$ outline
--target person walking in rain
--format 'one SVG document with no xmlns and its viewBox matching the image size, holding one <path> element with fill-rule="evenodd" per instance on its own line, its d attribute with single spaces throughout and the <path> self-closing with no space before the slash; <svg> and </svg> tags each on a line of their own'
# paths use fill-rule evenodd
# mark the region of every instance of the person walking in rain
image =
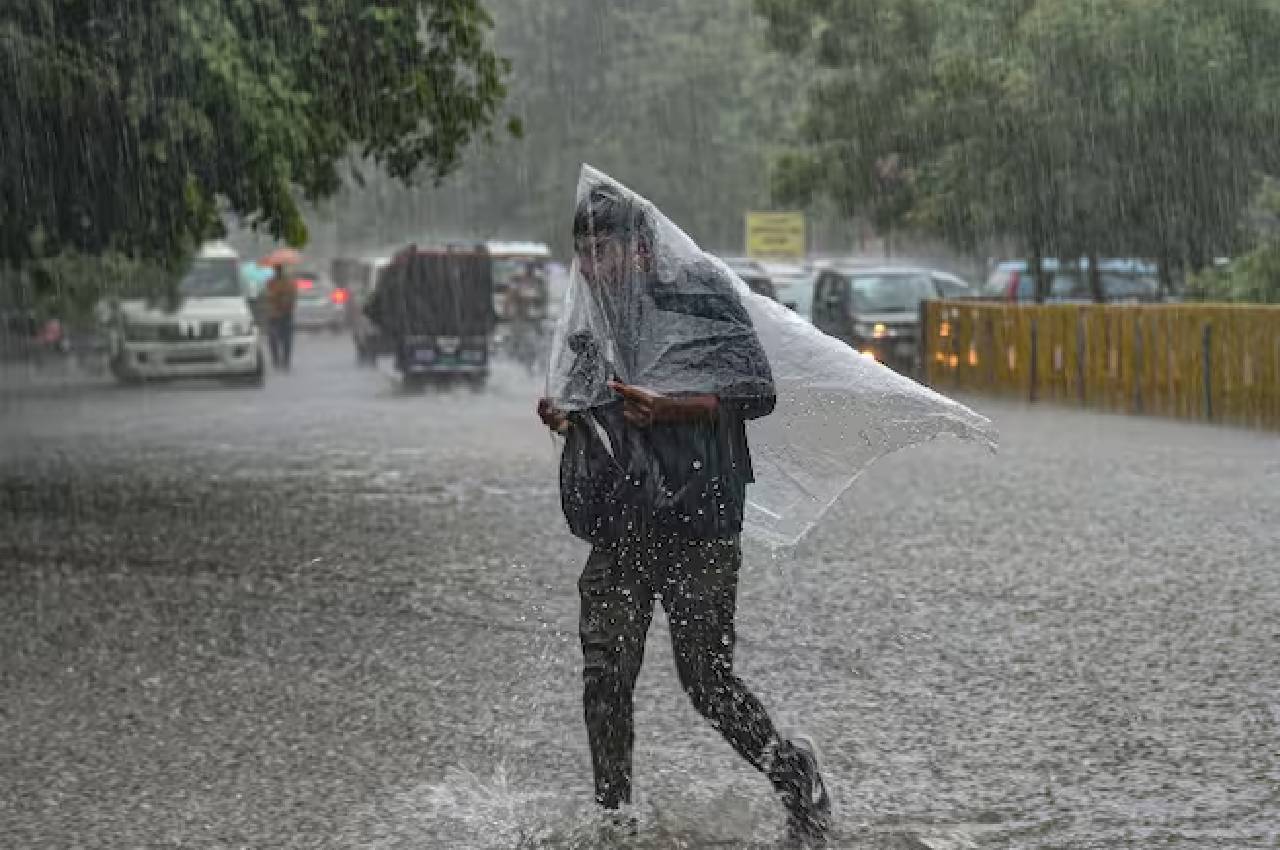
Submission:
<svg viewBox="0 0 1280 850">
<path fill-rule="evenodd" d="M 267 284 L 265 294 L 267 326 L 270 354 L 274 368 L 285 370 L 290 369 L 294 331 L 294 314 L 297 298 L 297 283 L 288 264 L 281 262 L 273 266 L 274 274 Z"/>
<path fill-rule="evenodd" d="M 680 683 L 695 707 L 748 763 L 769 777 L 786 809 L 790 834 L 807 843 L 822 842 L 830 823 L 830 797 L 821 777 L 816 749 L 806 738 L 783 738 L 759 700 L 734 673 L 735 613 L 746 488 L 754 479 L 744 422 L 773 412 L 775 395 L 770 366 L 731 278 L 643 199 L 593 171 L 580 190 L 573 228 L 577 264 L 552 357 L 548 394 L 537 406 L 543 424 L 566 438 L 561 466 L 561 500 L 571 531 L 593 545 L 579 582 L 585 718 L 592 758 L 596 801 L 610 811 L 632 801 L 633 694 L 656 599 L 666 608 Z"/>
</svg>

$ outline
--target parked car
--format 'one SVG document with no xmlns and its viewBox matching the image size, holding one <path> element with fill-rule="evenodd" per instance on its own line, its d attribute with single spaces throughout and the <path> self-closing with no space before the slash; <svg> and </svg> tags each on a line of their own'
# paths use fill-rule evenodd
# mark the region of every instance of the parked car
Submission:
<svg viewBox="0 0 1280 850">
<path fill-rule="evenodd" d="M 379 277 L 391 263 L 392 256 L 358 258 L 342 257 L 331 262 L 331 274 L 337 288 L 345 291 L 344 305 L 346 314 L 346 324 L 350 328 L 357 362 L 362 365 L 373 365 L 379 356 L 391 353 L 390 344 L 377 326 L 364 312 L 373 297 Z"/>
<path fill-rule="evenodd" d="M 975 297 L 975 290 L 967 281 L 956 275 L 939 271 L 930 272 L 938 290 L 939 297 L 946 299 L 967 298 Z"/>
<path fill-rule="evenodd" d="M 299 330 L 327 330 L 338 332 L 347 328 L 347 305 L 350 294 L 346 289 L 335 287 L 328 278 L 311 269 L 303 269 L 296 272 L 295 277 L 298 290 L 294 318 L 294 327 Z"/>
<path fill-rule="evenodd" d="M 780 302 L 787 306 L 807 321 L 812 321 L 812 310 L 814 290 L 818 274 L 817 270 L 810 270 L 796 276 L 778 281 L 776 285 Z"/>
<path fill-rule="evenodd" d="M 873 268 L 892 263 L 881 257 L 870 257 L 854 255 L 835 255 L 814 257 L 809 260 L 809 264 L 814 270 L 821 271 L 835 269 L 866 268 Z"/>
<path fill-rule="evenodd" d="M 818 274 L 816 270 L 804 265 L 788 264 L 768 264 L 766 268 L 774 287 L 776 300 L 796 312 L 806 320 L 810 320 L 814 285 Z"/>
<path fill-rule="evenodd" d="M 881 267 L 833 268 L 819 272 L 815 285 L 812 312 L 814 324 L 817 328 L 898 371 L 909 374 L 918 370 L 919 348 L 920 302 L 946 296 L 965 283 L 959 278 L 944 272 L 908 267 L 880 266 Z"/>
<path fill-rule="evenodd" d="M 110 369 L 122 383 L 153 379 L 213 376 L 244 379 L 260 385 L 264 377 L 264 360 L 237 253 L 225 245 L 215 244 L 202 249 L 177 285 L 177 303 L 167 303 L 154 299 L 130 299 L 99 304 L 98 313 L 106 335 Z"/>
<path fill-rule="evenodd" d="M 1156 265 L 1140 260 L 1110 259 L 1098 262 L 1103 299 L 1110 303 L 1155 302 L 1167 299 L 1168 293 L 1163 293 Z M 1085 303 L 1095 301 L 1090 285 L 1088 260 L 1082 260 L 1073 264 L 1064 264 L 1052 257 L 1042 260 L 1042 269 L 1049 279 L 1046 301 L 1060 303 Z M 1034 301 L 1036 297 L 1035 282 L 1026 261 L 1008 261 L 996 265 L 979 294 L 986 299 L 1009 301 Z"/>
</svg>

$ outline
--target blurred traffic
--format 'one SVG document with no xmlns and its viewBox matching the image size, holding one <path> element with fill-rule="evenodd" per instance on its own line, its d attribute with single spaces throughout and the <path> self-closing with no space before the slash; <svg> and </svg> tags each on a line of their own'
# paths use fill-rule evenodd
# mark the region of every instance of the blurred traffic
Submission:
<svg viewBox="0 0 1280 850">
<path fill-rule="evenodd" d="M 466 374 L 465 383 L 481 389 L 490 359 L 511 359 L 532 374 L 545 367 L 551 329 L 567 290 L 569 257 L 557 257 L 549 245 L 534 241 L 425 241 L 387 249 L 331 255 L 291 253 L 285 266 L 295 291 L 289 311 L 292 332 L 348 335 L 356 363 L 373 366 L 383 358 L 410 383 L 449 382 Z M 1144 304 L 1182 302 L 1181 287 L 1161 280 L 1156 264 L 1137 259 L 1102 259 L 1092 271 L 1088 257 L 1070 263 L 1042 257 L 1038 278 L 1030 259 L 991 259 L 985 266 L 953 261 L 932 265 L 861 254 L 757 257 L 728 253 L 719 256 L 751 292 L 779 302 L 827 334 L 904 374 L 920 375 L 920 305 L 930 299 L 1004 302 Z M 11 361 L 28 361 L 42 368 L 68 360 L 89 371 L 109 371 L 123 383 L 207 376 L 260 384 L 268 373 L 268 289 L 275 274 L 271 252 L 259 259 L 243 256 L 226 242 L 205 245 L 173 283 L 169 296 L 105 297 L 97 302 L 90 322 L 32 306 L 6 306 L 0 326 L 0 355 Z M 443 288 L 466 295 L 441 301 L 431 294 Z M 468 305 L 465 319 L 445 317 L 462 304 Z"/>
</svg>

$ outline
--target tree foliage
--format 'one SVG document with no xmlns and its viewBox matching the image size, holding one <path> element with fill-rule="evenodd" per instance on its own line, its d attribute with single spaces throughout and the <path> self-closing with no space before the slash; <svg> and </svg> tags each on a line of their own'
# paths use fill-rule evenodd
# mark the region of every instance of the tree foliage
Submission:
<svg viewBox="0 0 1280 850">
<path fill-rule="evenodd" d="M 1250 216 L 1250 229 L 1257 244 L 1253 248 L 1232 262 L 1216 262 L 1214 266 L 1192 277 L 1187 288 L 1188 297 L 1211 301 L 1227 301 L 1280 304 L 1280 184 L 1269 178 L 1260 191 Z"/>
<path fill-rule="evenodd" d="M 295 245 L 307 240 L 298 200 L 317 201 L 340 189 L 343 162 L 353 153 L 404 182 L 423 174 L 438 180 L 456 168 L 468 142 L 492 123 L 504 97 L 504 65 L 489 44 L 490 18 L 474 0 L 51 0 L 7 0 L 0 12 L 0 196 L 0 259 L 18 263 L 68 250 L 109 251 L 172 262 L 218 230 L 225 211 Z"/>
<path fill-rule="evenodd" d="M 366 245 L 416 237 L 537 238 L 564 247 L 578 169 L 587 161 L 640 188 L 707 246 L 736 248 L 742 242 L 744 210 L 771 205 L 768 164 L 794 126 L 796 96 L 806 74 L 804 65 L 766 50 L 763 23 L 753 12 L 750 0 L 726 0 L 712 5 L 699 0 L 633 0 L 627 3 L 602 3 L 597 0 L 489 0 L 495 21 L 497 49 L 513 63 L 509 108 L 521 118 L 525 137 L 483 150 L 437 191 L 416 194 L 375 178 L 365 187 L 352 186 L 330 209 L 342 242 Z"/>
<path fill-rule="evenodd" d="M 813 56 L 822 71 L 809 90 L 802 146 L 779 160 L 779 191 L 797 199 L 825 193 L 849 211 L 868 210 L 880 224 L 923 227 L 962 247 L 979 248 L 995 237 L 1012 236 L 1032 254 L 1146 256 L 1196 266 L 1239 245 L 1241 217 L 1263 173 L 1275 173 L 1280 149 L 1273 143 L 1280 125 L 1280 4 L 1272 0 L 965 0 L 756 0 L 774 47 L 788 54 Z"/>
</svg>

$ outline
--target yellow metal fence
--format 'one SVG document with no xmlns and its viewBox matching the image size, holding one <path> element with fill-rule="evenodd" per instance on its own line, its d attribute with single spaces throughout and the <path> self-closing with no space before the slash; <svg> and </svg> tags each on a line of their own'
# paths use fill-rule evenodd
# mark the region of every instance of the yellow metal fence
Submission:
<svg viewBox="0 0 1280 850">
<path fill-rule="evenodd" d="M 1247 305 L 1020 305 L 980 302 L 929 302 L 923 306 L 922 355 L 927 382 L 939 390 L 968 390 L 1080 405 L 1102 409 L 1235 424 L 1280 430 L 1280 307 Z"/>
</svg>

